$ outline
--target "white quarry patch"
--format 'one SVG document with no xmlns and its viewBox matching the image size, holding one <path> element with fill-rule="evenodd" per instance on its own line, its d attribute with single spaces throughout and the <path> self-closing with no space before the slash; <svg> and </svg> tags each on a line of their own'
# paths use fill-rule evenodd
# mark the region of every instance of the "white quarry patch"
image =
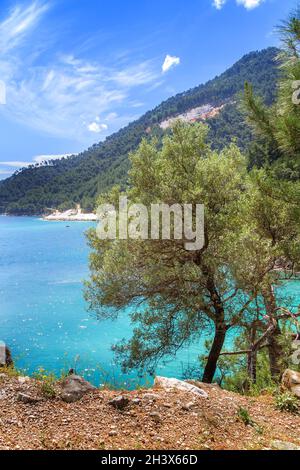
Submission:
<svg viewBox="0 0 300 470">
<path fill-rule="evenodd" d="M 177 120 L 189 123 L 195 122 L 208 119 L 213 117 L 219 114 L 224 107 L 224 105 L 219 107 L 215 107 L 210 104 L 207 104 L 202 106 L 194 108 L 184 113 L 171 118 L 167 119 L 160 123 L 160 127 L 164 130 L 168 129 Z"/>
</svg>

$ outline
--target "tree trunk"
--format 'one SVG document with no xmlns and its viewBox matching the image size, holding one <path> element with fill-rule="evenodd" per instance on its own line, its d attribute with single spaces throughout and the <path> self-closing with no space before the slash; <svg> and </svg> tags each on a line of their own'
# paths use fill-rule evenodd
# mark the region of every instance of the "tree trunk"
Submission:
<svg viewBox="0 0 300 470">
<path fill-rule="evenodd" d="M 268 339 L 269 360 L 270 366 L 270 370 L 271 376 L 274 381 L 279 381 L 282 371 L 283 373 L 281 361 L 283 356 L 283 349 L 280 344 L 279 339 L 281 332 L 278 321 L 276 318 L 276 300 L 272 286 L 269 286 L 268 290 L 264 294 L 264 301 L 267 313 L 274 325 L 274 329 Z"/>
<path fill-rule="evenodd" d="M 203 383 L 212 383 L 217 367 L 217 363 L 224 344 L 227 330 L 226 325 L 223 324 L 216 326 L 214 339 L 207 361 L 203 376 Z"/>
<path fill-rule="evenodd" d="M 279 341 L 279 339 L 281 332 L 279 325 L 270 337 L 268 343 L 268 347 L 270 367 L 270 371 L 272 379 L 276 382 L 280 380 L 284 367 L 282 363 L 282 359 L 284 354 L 283 349 Z"/>
<path fill-rule="evenodd" d="M 256 349 L 252 349 L 248 356 L 248 375 L 251 382 L 251 383 L 256 384 L 257 378 L 257 351 Z"/>
</svg>

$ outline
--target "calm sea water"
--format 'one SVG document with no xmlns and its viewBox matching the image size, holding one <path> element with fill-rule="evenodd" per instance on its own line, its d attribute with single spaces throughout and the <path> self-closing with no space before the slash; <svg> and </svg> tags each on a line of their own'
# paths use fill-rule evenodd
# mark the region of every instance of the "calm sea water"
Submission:
<svg viewBox="0 0 300 470">
<path fill-rule="evenodd" d="M 84 233 L 93 224 L 77 222 L 68 224 L 64 222 L 47 222 L 34 218 L 0 217 L 0 339 L 6 342 L 11 348 L 18 367 L 32 374 L 41 367 L 57 374 L 74 366 L 76 360 L 78 371 L 97 384 L 109 381 L 116 385 L 134 385 L 138 379 L 136 374 L 124 375 L 115 363 L 111 347 L 118 340 L 130 337 L 131 329 L 128 312 L 124 311 L 120 318 L 114 322 L 100 322 L 88 311 L 83 296 L 83 280 L 88 278 L 88 250 Z M 197 364 L 197 358 L 203 351 L 205 337 L 196 345 L 182 350 L 175 359 L 159 367 L 157 373 L 167 376 L 181 377 L 183 368 Z M 292 304 L 297 305 L 297 298 L 300 304 L 300 282 L 290 282 L 282 291 L 284 296 L 293 296 Z"/>
</svg>

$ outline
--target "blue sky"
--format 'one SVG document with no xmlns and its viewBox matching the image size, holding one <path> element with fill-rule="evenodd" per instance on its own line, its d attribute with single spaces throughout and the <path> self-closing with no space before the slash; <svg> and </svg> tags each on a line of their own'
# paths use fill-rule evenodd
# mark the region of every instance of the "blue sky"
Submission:
<svg viewBox="0 0 300 470">
<path fill-rule="evenodd" d="M 45 158 L 80 152 L 138 117 L 172 95 L 202 83 L 222 72 L 246 53 L 279 44 L 273 28 L 297 5 L 295 0 L 50 0 L 20 1 L 0 0 L 0 80 L 6 84 L 6 105 L 0 104 L 0 179 L 7 177 L 21 165 L 41 161 Z"/>
</svg>

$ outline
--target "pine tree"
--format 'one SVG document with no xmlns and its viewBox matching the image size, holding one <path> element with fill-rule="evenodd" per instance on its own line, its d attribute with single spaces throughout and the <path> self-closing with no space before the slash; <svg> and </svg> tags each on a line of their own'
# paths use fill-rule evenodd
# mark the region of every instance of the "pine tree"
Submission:
<svg viewBox="0 0 300 470">
<path fill-rule="evenodd" d="M 255 96 L 252 88 L 250 84 L 246 82 L 245 89 L 245 101 L 248 118 L 248 120 L 267 144 L 269 156 L 269 161 L 274 160 L 274 155 L 277 162 L 274 168 L 277 174 L 281 177 L 292 179 L 299 179 L 300 175 L 300 7 L 286 20 L 282 22 L 278 29 L 281 37 L 282 45 L 282 50 L 277 58 L 281 72 L 278 88 L 278 97 L 276 103 L 271 107 L 265 106 L 261 99 Z"/>
</svg>

